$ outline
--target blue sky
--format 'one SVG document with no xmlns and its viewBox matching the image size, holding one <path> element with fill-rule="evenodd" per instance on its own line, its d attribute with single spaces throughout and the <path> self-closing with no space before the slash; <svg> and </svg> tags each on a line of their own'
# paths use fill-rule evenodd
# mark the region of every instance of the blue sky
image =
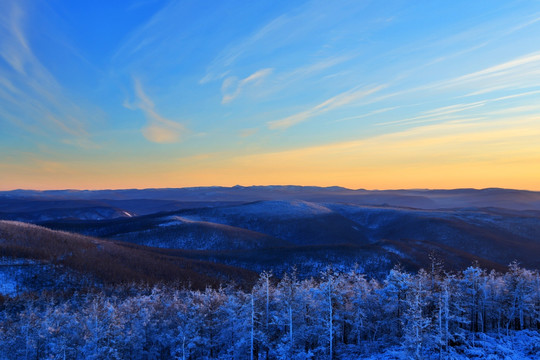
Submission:
<svg viewBox="0 0 540 360">
<path fill-rule="evenodd" d="M 354 188 L 396 188 L 507 187 L 540 189 L 540 5 L 539 1 L 254 1 L 47 1 L 4 0 L 0 8 L 0 188 L 107 188 L 274 184 L 341 185 Z"/>
</svg>

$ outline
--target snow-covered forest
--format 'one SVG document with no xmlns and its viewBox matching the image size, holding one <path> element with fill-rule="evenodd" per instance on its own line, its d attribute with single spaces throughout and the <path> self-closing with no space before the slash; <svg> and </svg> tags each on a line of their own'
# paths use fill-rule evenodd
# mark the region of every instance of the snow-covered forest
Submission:
<svg viewBox="0 0 540 360">
<path fill-rule="evenodd" d="M 502 274 L 472 266 L 460 273 L 447 273 L 434 263 L 431 269 L 411 274 L 395 268 L 381 281 L 367 278 L 357 271 L 339 272 L 328 269 L 316 279 L 299 279 L 294 272 L 279 279 L 263 272 L 254 287 L 248 290 L 230 286 L 200 291 L 176 288 L 170 285 L 147 287 L 139 285 L 94 289 L 79 292 L 29 293 L 12 298 L 2 298 L 0 309 L 0 359 L 330 359 L 399 359 L 403 358 L 420 359 L 537 359 L 540 353 L 540 274 L 512 263 L 507 273 Z"/>
</svg>

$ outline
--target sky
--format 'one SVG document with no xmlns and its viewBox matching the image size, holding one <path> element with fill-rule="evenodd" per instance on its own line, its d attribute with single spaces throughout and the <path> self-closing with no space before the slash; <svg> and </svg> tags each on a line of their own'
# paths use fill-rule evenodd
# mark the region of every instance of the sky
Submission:
<svg viewBox="0 0 540 360">
<path fill-rule="evenodd" d="M 136 0 L 132 1 L 4 0 L 0 1 L 0 189 L 99 189 L 291 184 L 373 189 L 498 187 L 540 190 L 540 1 L 435 1 L 431 0 L 405 1 L 278 1 L 176 1 Z"/>
</svg>

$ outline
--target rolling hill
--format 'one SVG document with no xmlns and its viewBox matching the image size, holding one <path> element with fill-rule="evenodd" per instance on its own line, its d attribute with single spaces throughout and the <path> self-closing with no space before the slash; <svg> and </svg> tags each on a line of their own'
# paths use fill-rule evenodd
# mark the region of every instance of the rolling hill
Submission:
<svg viewBox="0 0 540 360">
<path fill-rule="evenodd" d="M 82 191 L 15 191 L 0 194 L 0 217 L 38 224 L 45 228 L 16 226 L 9 222 L 2 223 L 4 228 L 11 226 L 11 238 L 26 239 L 37 229 L 47 240 L 68 237 L 87 250 L 82 251 L 61 252 L 46 261 L 105 280 L 116 281 L 137 278 L 147 281 L 193 279 L 216 283 L 237 273 L 241 279 L 248 278 L 253 271 L 271 270 L 278 274 L 296 267 L 303 276 L 314 275 L 329 264 L 344 270 L 356 266 L 371 276 L 381 276 L 398 263 L 413 271 L 429 266 L 433 255 L 442 260 L 448 270 L 462 270 L 475 261 L 489 269 L 504 271 L 513 259 L 530 268 L 540 268 L 540 195 L 535 192 L 502 189 L 412 190 L 378 191 L 352 190 L 336 187 L 329 188 L 278 186 L 274 187 L 255 187 Z M 47 244 L 34 241 L 24 249 L 34 249 L 29 258 L 43 260 L 37 255 Z M 1 250 L 13 259 L 20 255 L 4 242 Z M 110 262 L 119 268 L 115 271 L 104 271 Z M 92 244 L 97 244 L 106 251 L 102 254 Z"/>
<path fill-rule="evenodd" d="M 502 210 L 493 208 L 428 210 L 406 208 L 363 206 L 351 204 L 282 201 L 261 201 L 239 205 L 189 209 L 129 218 L 123 218 L 101 221 L 56 221 L 42 223 L 47 227 L 144 245 L 185 251 L 182 256 L 225 263 L 258 271 L 268 269 L 283 271 L 295 265 L 312 274 L 328 263 L 346 267 L 356 263 L 365 271 L 371 274 L 383 273 L 399 262 L 412 271 L 429 265 L 431 252 L 443 259 L 448 269 L 463 269 L 475 261 L 489 268 L 504 270 L 510 262 L 517 259 L 526 267 L 540 268 L 540 213 L 533 211 Z"/>
<path fill-rule="evenodd" d="M 225 281 L 248 282 L 255 280 L 256 274 L 250 271 L 219 264 L 184 258 L 175 253 L 127 243 L 110 241 L 61 231 L 56 231 L 20 222 L 0 221 L 0 256 L 4 280 L 10 282 L 9 273 L 30 281 L 22 282 L 19 286 L 33 288 L 37 287 L 41 288 L 48 284 L 57 288 L 86 284 L 143 282 L 150 284 L 161 282 L 170 282 L 201 289 L 210 284 L 217 285 Z M 25 266 L 25 273 L 20 272 L 21 264 Z"/>
</svg>

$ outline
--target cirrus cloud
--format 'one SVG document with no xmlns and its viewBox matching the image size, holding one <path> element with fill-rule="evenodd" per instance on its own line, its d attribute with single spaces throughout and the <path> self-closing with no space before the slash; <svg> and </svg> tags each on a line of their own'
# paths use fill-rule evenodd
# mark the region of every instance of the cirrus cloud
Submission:
<svg viewBox="0 0 540 360">
<path fill-rule="evenodd" d="M 138 100 L 137 102 L 133 104 L 125 103 L 124 106 L 132 110 L 139 109 L 143 111 L 149 123 L 141 130 L 144 137 L 150 141 L 157 143 L 172 143 L 180 141 L 186 130 L 185 126 L 182 124 L 168 119 L 156 112 L 154 103 L 146 94 L 139 79 L 134 78 L 134 90 Z"/>
<path fill-rule="evenodd" d="M 227 77 L 223 82 L 222 87 L 222 91 L 224 94 L 222 100 L 222 104 L 228 103 L 232 101 L 240 95 L 242 91 L 247 85 L 252 84 L 257 84 L 270 74 L 274 70 L 271 68 L 266 68 L 257 71 L 254 73 L 243 79 L 239 80 L 235 77 Z"/>
</svg>

